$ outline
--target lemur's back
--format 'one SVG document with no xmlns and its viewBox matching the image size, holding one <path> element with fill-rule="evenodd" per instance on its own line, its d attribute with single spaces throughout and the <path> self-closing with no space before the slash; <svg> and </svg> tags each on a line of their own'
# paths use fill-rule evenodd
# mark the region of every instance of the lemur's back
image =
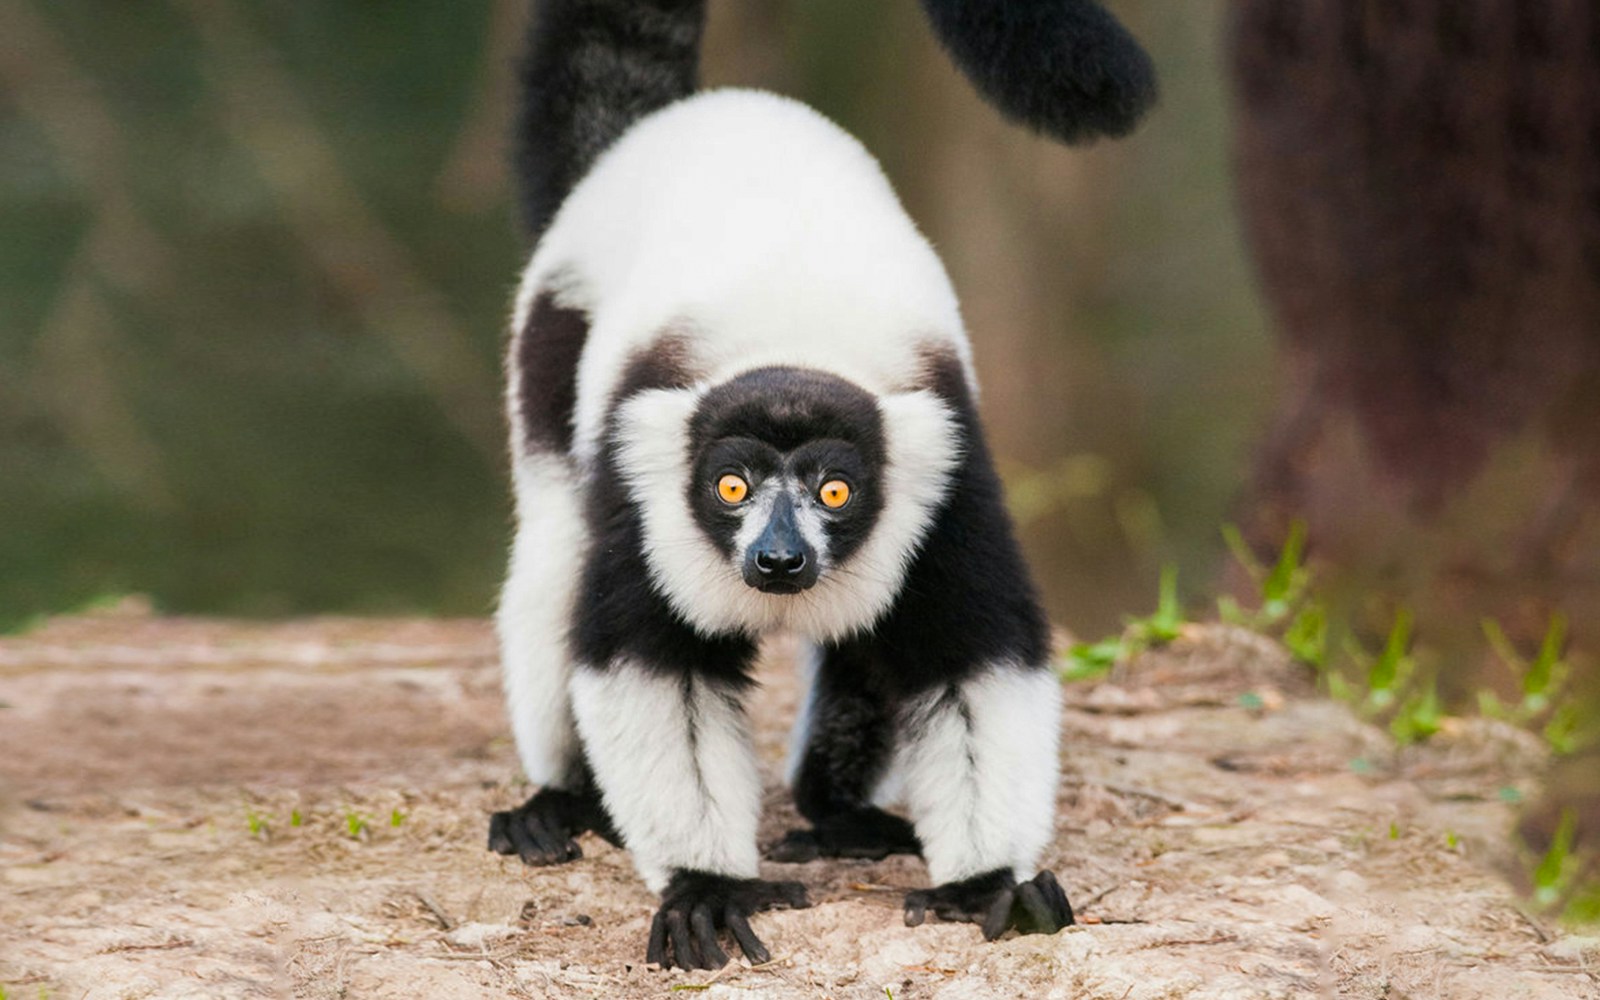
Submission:
<svg viewBox="0 0 1600 1000">
<path fill-rule="evenodd" d="M 559 283 L 568 302 L 586 309 L 591 323 L 577 385 L 577 447 L 592 445 L 623 358 L 684 322 L 694 326 L 692 369 L 714 382 L 727 368 L 823 361 L 876 390 L 887 390 L 915 364 L 914 355 L 931 347 L 968 355 L 955 296 L 939 260 L 907 216 L 874 160 L 857 141 L 805 105 L 765 92 L 730 90 L 696 95 L 645 118 L 609 149 L 571 194 L 546 233 L 525 279 L 525 293 Z"/>
</svg>

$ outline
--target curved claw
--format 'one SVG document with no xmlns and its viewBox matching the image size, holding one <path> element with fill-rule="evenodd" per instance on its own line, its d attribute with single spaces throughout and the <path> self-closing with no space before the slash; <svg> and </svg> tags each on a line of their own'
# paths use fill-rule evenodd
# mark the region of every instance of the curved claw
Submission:
<svg viewBox="0 0 1600 1000">
<path fill-rule="evenodd" d="M 755 965 L 770 961 L 770 953 L 751 928 L 748 917 L 757 912 L 781 908 L 804 908 L 810 905 L 804 886 L 797 882 L 770 882 L 757 879 L 740 879 L 708 873 L 682 870 L 675 873 L 663 894 L 662 904 L 652 922 L 645 960 L 666 968 L 717 969 L 730 960 L 718 940 L 718 932 L 727 929 L 743 954 Z"/>
</svg>

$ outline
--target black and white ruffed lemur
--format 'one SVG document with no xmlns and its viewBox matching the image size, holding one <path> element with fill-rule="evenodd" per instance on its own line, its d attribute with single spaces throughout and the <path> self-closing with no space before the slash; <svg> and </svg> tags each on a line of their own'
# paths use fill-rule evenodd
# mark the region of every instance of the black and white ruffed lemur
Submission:
<svg viewBox="0 0 1600 1000">
<path fill-rule="evenodd" d="M 807 642 L 810 690 L 797 725 L 789 775 L 800 813 L 812 824 L 769 848 L 771 860 L 921 854 L 935 887 L 908 893 L 904 916 L 980 921 L 984 934 L 1054 932 L 1074 919 L 1064 891 L 1037 860 L 1053 834 L 1060 702 L 1043 617 L 1016 542 L 977 418 L 970 347 L 947 273 L 862 145 L 811 109 L 771 93 L 695 90 L 704 0 L 547 0 L 537 6 L 522 72 L 519 172 L 535 248 L 516 299 L 507 388 L 518 526 L 498 618 L 509 712 L 522 765 L 540 791 L 518 808 L 493 815 L 488 846 L 537 866 L 573 861 L 585 830 L 627 847 L 644 881 L 663 898 L 649 935 L 647 961 L 710 968 L 728 960 L 717 937 L 725 930 L 753 962 L 768 959 L 748 920 L 761 909 L 808 905 L 802 885 L 758 878 L 761 786 L 743 707 L 760 638 L 782 630 Z M 1149 57 L 1111 16 L 1089 0 L 923 0 L 947 49 L 987 97 L 1009 115 L 1066 141 L 1127 132 L 1155 97 Z"/>
</svg>

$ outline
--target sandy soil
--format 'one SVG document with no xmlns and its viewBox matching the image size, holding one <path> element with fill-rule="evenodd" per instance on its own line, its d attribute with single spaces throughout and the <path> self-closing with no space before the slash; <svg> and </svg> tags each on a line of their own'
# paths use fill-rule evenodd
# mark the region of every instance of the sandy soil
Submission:
<svg viewBox="0 0 1600 1000">
<path fill-rule="evenodd" d="M 487 812 L 525 797 L 501 713 L 490 633 L 482 622 L 312 621 L 272 626 L 115 616 L 61 620 L 0 644 L 0 982 L 9 997 L 665 997 L 687 988 L 706 996 L 958 998 L 1047 997 L 1141 1000 L 1185 997 L 1600 998 L 1600 940 L 1565 935 L 1525 915 L 1506 879 L 1511 788 L 1528 793 L 1543 757 L 1536 742 L 1492 724 L 1455 725 L 1424 750 L 1398 753 L 1383 734 L 1315 696 L 1273 645 L 1225 628 L 1202 628 L 1104 684 L 1069 689 L 1058 836 L 1048 855 L 1084 922 L 1058 935 L 983 943 L 972 925 L 902 926 L 899 896 L 926 881 L 918 861 L 768 865 L 768 877 L 798 878 L 812 886 L 813 909 L 758 916 L 756 926 L 778 958 L 760 969 L 734 964 L 716 974 L 653 971 L 641 964 L 652 901 L 621 852 L 589 837 L 581 862 L 537 871 L 484 851 Z M 781 649 L 774 651 L 754 713 L 768 775 L 776 775 L 796 692 Z M 763 836 L 774 837 L 795 818 L 774 784 Z"/>
</svg>

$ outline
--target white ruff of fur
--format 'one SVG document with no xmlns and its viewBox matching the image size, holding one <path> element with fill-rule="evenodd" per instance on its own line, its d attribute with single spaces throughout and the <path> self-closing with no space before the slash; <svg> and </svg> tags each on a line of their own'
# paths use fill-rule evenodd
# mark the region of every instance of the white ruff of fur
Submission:
<svg viewBox="0 0 1600 1000">
<path fill-rule="evenodd" d="M 669 678 L 620 662 L 601 672 L 579 667 L 569 681 L 573 710 L 608 810 L 649 889 L 662 892 L 674 868 L 683 868 L 745 878 L 758 875 L 757 828 L 762 791 L 744 713 L 734 693 L 698 679 Z"/>
<path fill-rule="evenodd" d="M 894 766 L 934 884 L 943 884 L 999 868 L 1011 868 L 1019 879 L 1031 878 L 1053 833 L 1058 766 L 1060 686 L 1052 671 L 1001 664 L 950 690 L 933 692 L 907 706 L 900 717 Z"/>
<path fill-rule="evenodd" d="M 496 618 L 507 703 L 518 753 L 528 779 L 539 785 L 560 787 L 569 776 L 576 753 L 576 741 L 567 701 L 567 684 L 571 671 L 567 637 L 587 539 L 575 477 L 567 460 L 548 454 L 516 458 L 513 471 L 518 523 L 508 576 Z"/>
<path fill-rule="evenodd" d="M 888 454 L 883 483 L 885 502 L 870 536 L 845 563 L 826 568 L 813 588 L 796 595 L 767 595 L 748 586 L 743 579 L 737 551 L 731 560 L 718 551 L 693 518 L 687 502 L 689 468 L 687 423 L 705 389 L 653 390 L 638 394 L 622 405 L 619 426 L 621 471 L 635 505 L 643 514 L 646 556 L 652 582 L 677 613 L 704 636 L 740 632 L 756 636 L 785 628 L 813 640 L 838 639 L 872 624 L 889 609 L 898 594 L 906 572 L 946 492 L 951 473 L 961 458 L 961 437 L 946 405 L 930 392 L 901 393 L 879 398 Z"/>
</svg>

